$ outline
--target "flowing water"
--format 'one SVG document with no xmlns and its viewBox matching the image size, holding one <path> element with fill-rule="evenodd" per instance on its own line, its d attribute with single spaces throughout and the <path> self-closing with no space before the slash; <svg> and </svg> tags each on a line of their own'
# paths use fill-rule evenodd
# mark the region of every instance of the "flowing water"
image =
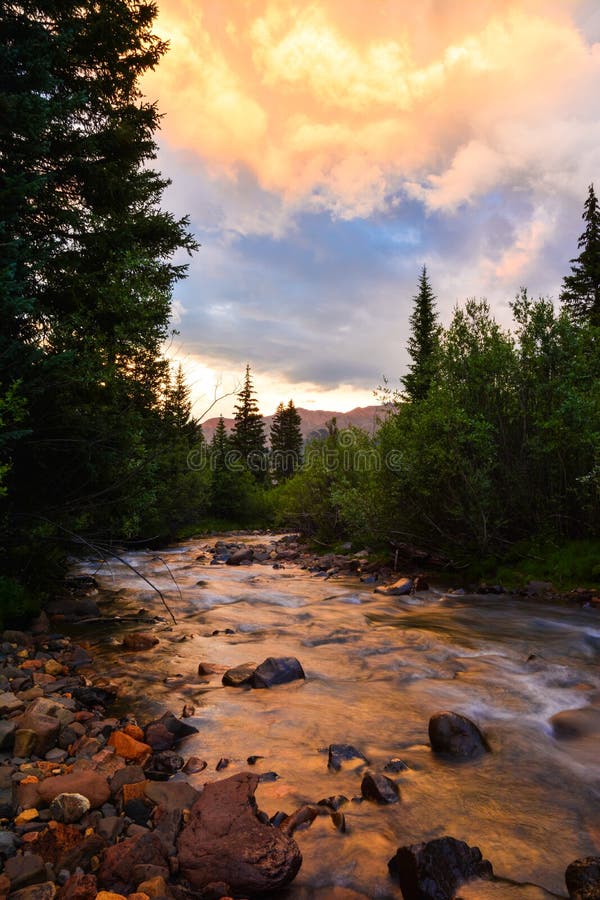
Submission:
<svg viewBox="0 0 600 900">
<path fill-rule="evenodd" d="M 262 565 L 231 567 L 210 565 L 201 552 L 207 541 L 198 539 L 160 553 L 136 552 L 126 557 L 167 596 L 179 623 L 159 631 L 160 645 L 148 652 L 123 654 L 118 645 L 122 631 L 103 627 L 85 635 L 94 652 L 97 670 L 121 685 L 121 709 L 133 710 L 141 722 L 169 708 L 180 715 L 184 703 L 193 703 L 198 734 L 186 739 L 179 753 L 207 760 L 207 770 L 188 779 L 197 786 L 248 769 L 247 756 L 259 755 L 256 772 L 277 772 L 279 779 L 258 785 L 257 801 L 270 816 L 338 793 L 347 796 L 345 834 L 336 830 L 328 817 L 317 818 L 310 828 L 295 832 L 304 860 L 299 876 L 283 896 L 292 900 L 330 896 L 334 884 L 377 898 L 401 896 L 387 875 L 387 862 L 398 846 L 448 834 L 480 847 L 502 881 L 460 889 L 463 898 L 542 898 L 551 893 L 565 896 L 564 869 L 576 857 L 600 854 L 600 617 L 598 612 L 503 597 L 451 597 L 434 591 L 398 598 L 378 595 L 354 578 L 325 580 L 287 563 L 284 570 Z M 431 714 L 449 708 L 477 721 L 494 751 L 475 761 L 455 762 L 431 754 L 426 731 Z M 199 662 L 229 667 L 270 656 L 297 656 L 306 671 L 307 680 L 266 690 L 222 687 L 220 674 L 197 676 Z M 337 773 L 328 771 L 326 749 L 330 743 L 352 743 L 368 758 L 371 770 L 381 772 L 389 758 L 400 757 L 409 768 L 393 776 L 400 787 L 401 802 L 388 806 L 356 801 L 365 767 L 356 759 Z M 116 563 L 97 572 L 105 612 L 131 612 L 143 607 L 155 614 L 165 613 L 156 594 L 127 567 Z M 558 739 L 549 720 L 557 712 L 577 709 L 574 728 Z M 95 573 L 92 560 L 78 564 L 78 572 Z M 226 771 L 215 771 L 221 757 L 230 759 Z M 511 881 L 539 886 L 514 887 Z"/>
</svg>

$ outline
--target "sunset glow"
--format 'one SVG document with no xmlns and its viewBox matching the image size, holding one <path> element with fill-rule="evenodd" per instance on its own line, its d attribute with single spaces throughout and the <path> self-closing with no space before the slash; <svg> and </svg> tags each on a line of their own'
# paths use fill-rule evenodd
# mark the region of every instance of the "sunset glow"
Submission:
<svg viewBox="0 0 600 900">
<path fill-rule="evenodd" d="M 572 0 L 491 0 L 471 5 L 455 0 L 409 4 L 402 0 L 321 0 L 303 2 L 163 0 L 156 30 L 171 43 L 170 52 L 143 86 L 164 114 L 161 164 L 175 181 L 172 197 L 178 213 L 188 212 L 204 246 L 180 295 L 186 311 L 181 324 L 183 344 L 199 342 L 198 356 L 209 365 L 248 359 L 286 384 L 321 383 L 307 356 L 305 368 L 295 372 L 269 347 L 275 322 L 270 307 L 276 296 L 286 320 L 299 316 L 297 335 L 312 328 L 310 318 L 338 308 L 337 290 L 344 290 L 347 253 L 344 223 L 362 227 L 369 243 L 381 240 L 397 249 L 381 264 L 366 251 L 362 278 L 368 297 L 351 284 L 342 324 L 351 325 L 347 342 L 348 372 L 341 362 L 327 387 L 351 384 L 366 396 L 383 372 L 395 378 L 403 367 L 402 340 L 418 267 L 427 261 L 444 315 L 468 295 L 484 295 L 505 306 L 523 282 L 535 293 L 554 293 L 577 239 L 577 213 L 586 187 L 600 171 L 600 129 L 597 98 L 600 81 L 599 16 L 594 4 Z M 230 345 L 223 328 L 196 329 L 194 321 L 207 317 L 196 308 L 227 299 L 242 331 L 248 308 L 257 300 L 266 318 L 261 353 L 254 353 L 252 332 Z M 298 251 L 310 258 L 311 271 L 304 285 L 292 259 Z M 372 316 L 356 343 L 356 315 L 366 303 Z M 354 362 L 362 347 L 371 361 L 370 371 L 355 371 Z M 270 260 L 274 241 L 288 261 Z M 392 314 L 396 345 L 385 342 Z M 460 249 L 451 245 L 448 230 L 460 238 Z M 332 279 L 332 266 L 338 266 L 339 282 Z M 317 241 L 310 223 L 319 224 Z"/>
</svg>

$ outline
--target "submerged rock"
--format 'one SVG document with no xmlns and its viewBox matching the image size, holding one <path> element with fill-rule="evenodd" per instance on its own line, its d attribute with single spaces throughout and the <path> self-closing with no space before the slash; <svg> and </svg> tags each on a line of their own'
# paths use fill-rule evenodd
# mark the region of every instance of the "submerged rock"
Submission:
<svg viewBox="0 0 600 900">
<path fill-rule="evenodd" d="M 382 804 L 388 804 L 398 802 L 400 798 L 400 793 L 397 785 L 391 779 L 386 776 L 378 774 L 366 773 L 362 780 L 361 787 L 361 794 L 365 799 L 369 799 Z"/>
<path fill-rule="evenodd" d="M 435 714 L 429 721 L 429 737 L 432 749 L 435 752 L 461 758 L 474 758 L 490 750 L 486 740 L 476 724 L 466 717 L 454 712 L 443 711 Z"/>
<path fill-rule="evenodd" d="M 494 875 L 491 863 L 483 858 L 478 847 L 469 847 L 466 843 L 447 836 L 427 842 L 400 847 L 388 863 L 391 876 L 397 880 L 402 891 L 404 900 L 452 900 L 459 886 L 474 878 L 488 878 Z"/>
<path fill-rule="evenodd" d="M 222 678 L 223 685 L 227 686 L 238 687 L 250 684 L 256 668 L 254 664 L 250 663 L 246 663 L 232 668 L 225 672 Z"/>
<path fill-rule="evenodd" d="M 564 876 L 570 900 L 600 900 L 600 856 L 577 859 L 568 866 Z"/>
<path fill-rule="evenodd" d="M 364 763 L 368 764 L 368 760 L 361 751 L 357 750 L 353 745 L 347 744 L 333 744 L 329 746 L 328 754 L 328 768 L 338 772 L 341 768 L 343 762 L 355 759 L 360 760 Z"/>
<path fill-rule="evenodd" d="M 306 678 L 304 671 L 299 661 L 293 657 L 269 657 L 260 664 L 254 671 L 251 681 L 252 687 L 257 688 L 267 688 L 277 685 L 291 682 L 292 681 Z"/>
<path fill-rule="evenodd" d="M 251 562 L 254 557 L 254 552 L 252 548 L 243 548 L 236 551 L 226 560 L 226 565 L 236 566 L 246 562 Z"/>
<path fill-rule="evenodd" d="M 301 866 L 302 858 L 296 842 L 272 826 L 259 820 L 254 796 L 259 777 L 250 773 L 240 773 L 222 781 L 206 784 L 202 793 L 192 808 L 189 821 L 182 831 L 178 841 L 179 860 L 182 874 L 199 891 L 214 882 L 223 882 L 230 886 L 232 893 L 262 894 L 283 887 L 292 881 Z"/>
<path fill-rule="evenodd" d="M 159 639 L 153 635 L 143 632 L 136 632 L 125 635 L 123 639 L 123 649 L 127 651 L 146 651 L 159 644 Z"/>
</svg>

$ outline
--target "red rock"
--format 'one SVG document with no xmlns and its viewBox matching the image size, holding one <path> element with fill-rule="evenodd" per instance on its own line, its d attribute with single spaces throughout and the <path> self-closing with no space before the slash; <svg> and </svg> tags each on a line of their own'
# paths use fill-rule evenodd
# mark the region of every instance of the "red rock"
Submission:
<svg viewBox="0 0 600 900">
<path fill-rule="evenodd" d="M 52 820 L 43 832 L 39 833 L 38 840 L 36 844 L 36 851 L 47 862 L 51 862 L 54 867 L 61 858 L 79 844 L 82 840 L 82 835 L 79 829 L 71 825 L 66 825 Z"/>
<path fill-rule="evenodd" d="M 114 747 L 115 753 L 127 760 L 143 765 L 149 758 L 152 754 L 152 748 L 147 743 L 143 743 L 139 741 L 122 731 L 116 731 L 111 734 L 107 745 Z"/>
<path fill-rule="evenodd" d="M 175 743 L 175 738 L 171 731 L 161 722 L 156 722 L 147 726 L 145 733 L 145 739 L 152 749 L 157 750 L 165 750 L 172 749 Z"/>
<path fill-rule="evenodd" d="M 78 874 L 72 875 L 58 893 L 58 900 L 95 900 L 97 893 L 97 886 L 96 877 L 91 874 Z"/>
<path fill-rule="evenodd" d="M 195 888 L 201 889 L 214 882 L 226 882 L 233 893 L 262 895 L 285 886 L 296 876 L 303 859 L 295 841 L 270 825 L 266 825 L 258 818 L 254 793 L 259 782 L 258 775 L 245 772 L 221 781 L 206 784 L 202 793 L 191 809 L 189 822 L 184 828 L 178 840 L 178 854 L 182 874 Z"/>
<path fill-rule="evenodd" d="M 134 891 L 138 886 L 134 882 L 134 868 L 139 865 L 151 864 L 164 867 L 168 867 L 168 860 L 160 838 L 152 832 L 147 832 L 141 835 L 127 839 L 108 848 L 106 852 L 98 874 L 99 886 L 127 893 Z"/>
<path fill-rule="evenodd" d="M 37 786 L 37 794 L 48 805 L 59 793 L 80 793 L 89 800 L 92 809 L 98 808 L 110 798 L 110 790 L 106 777 L 89 769 L 82 769 L 63 775 L 47 778 Z"/>
</svg>

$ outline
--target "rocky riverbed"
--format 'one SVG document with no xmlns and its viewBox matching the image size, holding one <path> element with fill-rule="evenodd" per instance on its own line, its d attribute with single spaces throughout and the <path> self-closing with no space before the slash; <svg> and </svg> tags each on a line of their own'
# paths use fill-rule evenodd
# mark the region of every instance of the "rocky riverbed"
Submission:
<svg viewBox="0 0 600 900">
<path fill-rule="evenodd" d="M 13 900 L 151 898 L 285 897 L 289 900 L 383 898 L 527 898 L 600 896 L 600 831 L 598 826 L 600 705 L 597 670 L 600 630 L 595 609 L 562 608 L 494 595 L 477 598 L 430 591 L 424 576 L 403 578 L 369 565 L 365 553 L 314 558 L 294 540 L 254 538 L 190 542 L 162 553 L 139 552 L 105 566 L 91 560 L 78 564 L 71 586 L 27 632 L 5 631 L 0 646 L 0 859 L 0 894 Z"/>
</svg>

